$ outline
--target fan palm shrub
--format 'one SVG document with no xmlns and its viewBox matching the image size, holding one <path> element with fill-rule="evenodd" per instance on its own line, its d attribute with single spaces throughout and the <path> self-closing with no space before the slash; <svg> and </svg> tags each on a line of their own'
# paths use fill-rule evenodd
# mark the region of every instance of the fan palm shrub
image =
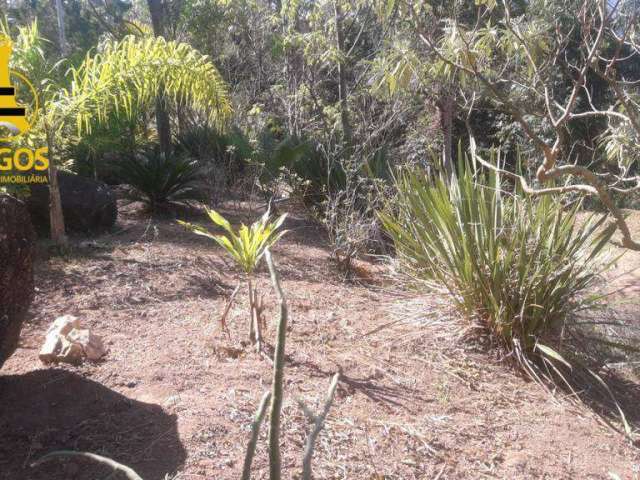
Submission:
<svg viewBox="0 0 640 480">
<path fill-rule="evenodd" d="M 288 214 L 283 214 L 272 222 L 269 210 L 258 220 L 249 227 L 243 224 L 235 231 L 230 222 L 213 209 L 206 209 L 207 213 L 210 219 L 214 224 L 223 229 L 224 234 L 213 234 L 204 227 L 181 221 L 178 222 L 196 234 L 204 236 L 213 240 L 225 249 L 245 273 L 248 288 L 250 311 L 250 331 L 249 336 L 251 343 L 255 343 L 260 352 L 262 339 L 260 312 L 261 308 L 254 282 L 254 273 L 260 261 L 268 248 L 277 242 L 288 231 L 280 229 Z"/>
<path fill-rule="evenodd" d="M 616 228 L 604 227 L 605 217 L 590 216 L 585 222 L 575 222 L 580 205 L 576 204 L 567 209 L 553 197 L 534 198 L 503 192 L 499 173 L 480 173 L 466 165 L 450 182 L 439 176 L 430 176 L 419 170 L 405 171 L 397 178 L 398 196 L 395 213 L 381 214 L 383 223 L 393 240 L 402 263 L 415 278 L 443 286 L 451 295 L 459 311 L 468 318 L 477 320 L 531 373 L 536 359 L 546 362 L 565 361 L 557 349 L 544 342 L 553 342 L 580 310 L 596 306 L 601 296 L 591 293 L 600 273 L 610 265 L 604 249 Z"/>
<path fill-rule="evenodd" d="M 260 133 L 259 144 L 254 156 L 261 169 L 259 181 L 262 185 L 266 186 L 283 178 L 304 202 L 307 206 L 317 206 L 323 201 L 329 191 L 337 191 L 343 189 L 346 183 L 346 173 L 341 163 L 337 160 L 330 160 L 317 143 L 307 139 L 294 136 L 285 136 L 282 140 L 275 136 L 268 129 Z"/>
</svg>

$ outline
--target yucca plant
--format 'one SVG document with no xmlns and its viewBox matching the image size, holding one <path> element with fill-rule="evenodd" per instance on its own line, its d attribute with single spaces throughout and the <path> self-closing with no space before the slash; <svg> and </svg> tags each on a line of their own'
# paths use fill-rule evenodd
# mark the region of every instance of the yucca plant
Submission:
<svg viewBox="0 0 640 480">
<path fill-rule="evenodd" d="M 555 197 L 536 198 L 503 191 L 500 177 L 494 170 L 487 173 L 477 172 L 467 165 L 449 182 L 442 178 L 429 176 L 417 170 L 402 173 L 396 181 L 399 193 L 395 213 L 381 215 L 382 221 L 394 241 L 402 263 L 415 277 L 442 285 L 450 292 L 460 312 L 468 318 L 478 320 L 532 374 L 536 359 L 546 361 L 563 360 L 559 353 L 544 342 L 555 340 L 578 311 L 595 306 L 602 297 L 590 292 L 598 277 L 609 264 L 603 252 L 615 229 L 604 226 L 605 216 L 597 219 L 593 216 L 579 226 L 576 217 L 580 207 L 578 203 L 567 209 Z"/>
<path fill-rule="evenodd" d="M 280 239 L 288 231 L 280 229 L 288 214 L 283 214 L 271 222 L 269 210 L 258 220 L 249 227 L 243 224 L 235 231 L 229 221 L 213 209 L 207 209 L 207 214 L 213 223 L 224 230 L 224 234 L 213 234 L 204 227 L 181 221 L 178 222 L 195 233 L 214 240 L 227 251 L 245 273 L 248 288 L 250 311 L 250 331 L 249 336 L 251 343 L 255 343 L 260 352 L 262 339 L 260 313 L 261 307 L 258 300 L 257 290 L 254 284 L 254 273 L 266 250 Z"/>
</svg>

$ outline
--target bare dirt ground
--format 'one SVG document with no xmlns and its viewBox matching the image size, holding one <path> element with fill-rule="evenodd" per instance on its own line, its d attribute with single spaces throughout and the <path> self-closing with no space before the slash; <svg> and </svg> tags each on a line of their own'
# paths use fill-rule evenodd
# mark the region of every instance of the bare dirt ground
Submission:
<svg viewBox="0 0 640 480">
<path fill-rule="evenodd" d="M 54 461 L 32 469 L 28 464 L 52 450 L 67 449 L 95 452 L 132 466 L 146 480 L 173 478 L 188 480 L 238 479 L 251 420 L 260 398 L 271 382 L 271 364 L 248 347 L 241 347 L 248 334 L 246 291 L 240 291 L 229 319 L 231 339 L 222 334 L 217 322 L 228 297 L 242 277 L 218 247 L 169 221 L 150 221 L 134 212 L 120 215 L 120 232 L 78 244 L 68 256 L 51 258 L 43 251 L 36 272 L 37 293 L 30 320 L 23 330 L 21 347 L 0 372 L 0 478 L 16 480 L 103 479 L 110 473 L 81 460 Z M 640 479 L 640 452 L 624 436 L 610 428 L 590 409 L 562 396 L 550 395 L 491 356 L 456 341 L 446 298 L 435 296 L 417 299 L 398 293 L 386 279 L 384 266 L 360 263 L 363 282 L 346 282 L 330 263 L 322 231 L 304 218 L 293 216 L 286 225 L 291 231 L 273 251 L 294 321 L 287 345 L 286 397 L 283 410 L 282 441 L 285 478 L 297 478 L 308 426 L 296 401 L 299 397 L 316 409 L 325 394 L 332 374 L 341 369 L 344 374 L 327 425 L 320 437 L 313 467 L 316 479 L 621 479 Z M 110 351 L 101 363 L 69 366 L 44 367 L 36 357 L 45 331 L 55 316 L 74 314 L 106 340 Z M 624 315 L 636 315 L 640 277 L 640 254 L 628 257 L 618 269 Z M 267 308 L 269 345 L 273 340 L 277 307 L 265 268 L 257 274 Z M 625 383 L 623 394 L 627 417 L 634 423 L 640 419 L 640 389 L 634 381 Z M 253 478 L 267 478 L 266 431 L 263 427 Z M 227 211 L 237 220 L 247 219 L 244 211 Z"/>
</svg>

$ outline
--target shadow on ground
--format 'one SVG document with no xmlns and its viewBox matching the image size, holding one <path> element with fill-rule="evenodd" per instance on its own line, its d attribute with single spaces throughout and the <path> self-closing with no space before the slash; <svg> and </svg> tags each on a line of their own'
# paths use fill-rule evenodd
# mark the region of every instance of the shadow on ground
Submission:
<svg viewBox="0 0 640 480">
<path fill-rule="evenodd" d="M 41 480 L 83 480 L 108 478 L 111 472 L 110 468 L 96 465 L 86 460 L 78 458 L 61 460 L 55 459 L 36 468 L 28 467 L 32 462 L 49 452 L 59 450 L 87 451 L 106 456 L 132 467 L 146 480 L 163 480 L 166 474 L 173 474 L 184 464 L 186 453 L 178 437 L 176 416 L 165 413 L 160 406 L 135 401 L 100 384 L 69 371 L 53 368 L 34 371 L 21 375 L 0 376 L 0 479 Z"/>
</svg>

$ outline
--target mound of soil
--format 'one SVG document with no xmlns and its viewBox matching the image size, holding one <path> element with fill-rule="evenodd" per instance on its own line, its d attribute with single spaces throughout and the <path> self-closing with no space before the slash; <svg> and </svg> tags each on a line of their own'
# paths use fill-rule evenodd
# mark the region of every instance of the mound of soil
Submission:
<svg viewBox="0 0 640 480">
<path fill-rule="evenodd" d="M 24 203 L 12 196 L 0 194 L 0 369 L 4 363 L 14 352 L 18 345 L 21 329 L 34 295 L 33 262 L 35 235 Z"/>
</svg>

